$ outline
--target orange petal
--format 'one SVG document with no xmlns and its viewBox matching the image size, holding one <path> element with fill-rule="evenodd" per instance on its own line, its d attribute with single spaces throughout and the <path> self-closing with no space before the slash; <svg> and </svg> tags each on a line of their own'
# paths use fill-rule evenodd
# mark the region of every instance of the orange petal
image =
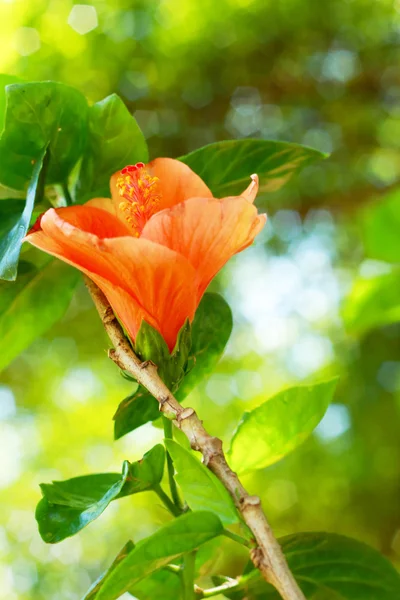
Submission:
<svg viewBox="0 0 400 600">
<path fill-rule="evenodd" d="M 95 198 L 86 202 L 84 206 L 86 206 L 98 208 L 106 211 L 116 216 L 116 211 L 114 203 L 110 198 Z"/>
<path fill-rule="evenodd" d="M 142 237 L 166 246 L 184 256 L 193 266 L 196 271 L 196 283 L 198 290 L 198 302 L 212 279 L 228 260 L 231 256 L 249 246 L 265 224 L 266 215 L 258 215 L 256 207 L 247 200 L 241 197 L 232 197 L 219 200 L 212 198 L 193 198 L 170 209 L 154 215 L 145 226 L 142 233 Z"/>
<path fill-rule="evenodd" d="M 169 208 L 186 200 L 192 197 L 212 197 L 212 193 L 202 179 L 197 175 L 186 165 L 180 161 L 170 158 L 157 158 L 145 166 L 145 168 L 151 176 L 155 176 L 159 179 L 158 188 L 161 198 L 156 210 L 158 211 Z M 124 215 L 118 209 L 121 199 L 116 183 L 120 172 L 116 172 L 111 178 L 110 185 L 112 197 L 117 209 L 117 213 L 120 218 L 124 219 Z"/>
<path fill-rule="evenodd" d="M 83 212 L 75 209 L 85 207 L 71 207 L 57 210 L 51 209 L 44 214 L 41 220 L 41 230 L 29 234 L 26 238 L 30 243 L 78 268 L 96 282 L 105 294 L 129 335 L 134 341 L 143 318 L 162 333 L 170 349 L 174 346 L 177 334 L 187 318 L 193 319 L 196 306 L 196 290 L 194 284 L 194 270 L 185 258 L 166 248 L 147 240 L 128 237 L 101 238 L 76 226 L 77 214 Z M 91 207 L 90 211 L 105 212 Z"/>
<path fill-rule="evenodd" d="M 251 182 L 244 192 L 240 196 L 244 198 L 247 200 L 252 203 L 254 203 L 256 197 L 259 189 L 259 179 L 257 174 L 254 174 L 250 176 L 251 178 Z"/>
<path fill-rule="evenodd" d="M 83 205 L 75 205 L 70 207 L 57 209 L 51 209 L 41 216 L 41 226 L 44 219 L 50 215 L 56 214 L 58 218 L 75 227 L 85 232 L 93 233 L 100 238 L 111 238 L 129 235 L 129 229 L 111 211 L 103 209 L 110 206 L 112 200 L 108 200 L 107 206 L 107 199 L 95 199 Z M 99 208 L 100 204 L 103 208 Z"/>
</svg>

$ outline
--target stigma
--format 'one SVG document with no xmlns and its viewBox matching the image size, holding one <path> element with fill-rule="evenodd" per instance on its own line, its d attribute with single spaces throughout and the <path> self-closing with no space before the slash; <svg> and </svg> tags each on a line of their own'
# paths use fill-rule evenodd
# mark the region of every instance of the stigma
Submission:
<svg viewBox="0 0 400 600">
<path fill-rule="evenodd" d="M 141 232 L 149 218 L 157 211 L 160 200 L 160 196 L 158 186 L 159 179 L 150 175 L 145 168 L 144 163 L 138 163 L 135 165 L 130 165 L 121 170 L 116 185 L 122 200 L 119 204 L 119 209 L 123 212 L 128 223 L 134 230 L 135 237 L 139 237 Z"/>
</svg>

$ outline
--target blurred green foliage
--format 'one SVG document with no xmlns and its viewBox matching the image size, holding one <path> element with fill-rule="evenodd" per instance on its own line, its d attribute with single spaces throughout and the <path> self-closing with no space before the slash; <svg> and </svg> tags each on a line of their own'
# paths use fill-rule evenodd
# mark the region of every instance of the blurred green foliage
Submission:
<svg viewBox="0 0 400 600">
<path fill-rule="evenodd" d="M 261 240 L 227 266 L 212 288 L 223 293 L 234 311 L 234 332 L 226 352 L 215 373 L 186 400 L 198 410 L 208 429 L 228 441 L 243 411 L 257 405 L 288 384 L 341 375 L 335 399 L 322 423 L 302 447 L 271 468 L 246 476 L 245 486 L 260 494 L 278 536 L 302 530 L 326 530 L 349 535 L 369 543 L 400 565 L 400 515 L 398 498 L 400 477 L 400 355 L 399 286 L 386 284 L 389 278 L 398 283 L 398 231 L 392 226 L 400 220 L 396 189 L 400 175 L 400 76 L 398 71 L 400 10 L 397 2 L 365 0 L 316 2 L 248 0 L 155 1 L 103 0 L 75 6 L 67 0 L 26 2 L 0 1 L 1 70 L 27 80 L 53 79 L 75 86 L 94 103 L 114 92 L 120 95 L 143 129 L 152 156 L 181 156 L 205 144 L 227 138 L 255 137 L 300 142 L 333 154 L 329 160 L 307 168 L 281 191 L 264 195 L 257 203 L 268 210 L 269 222 Z M 163 507 L 149 503 L 148 492 L 112 503 L 105 513 L 77 536 L 51 547 L 40 540 L 33 514 L 42 482 L 95 472 L 118 471 L 123 460 L 136 461 L 162 434 L 149 424 L 113 443 L 112 416 L 122 398 L 132 393 L 132 384 L 120 377 L 103 350 L 109 345 L 82 284 L 77 291 L 66 316 L 1 374 L 0 399 L 0 557 L 0 599 L 17 600 L 79 599 L 102 569 L 106 568 L 130 536 L 135 542 L 154 531 L 169 519 Z M 217 570 L 235 576 L 246 562 L 246 552 L 229 540 L 216 540 L 202 549 L 208 560 L 201 574 L 206 578 Z M 367 300 L 364 289 L 371 290 L 379 302 Z"/>
</svg>

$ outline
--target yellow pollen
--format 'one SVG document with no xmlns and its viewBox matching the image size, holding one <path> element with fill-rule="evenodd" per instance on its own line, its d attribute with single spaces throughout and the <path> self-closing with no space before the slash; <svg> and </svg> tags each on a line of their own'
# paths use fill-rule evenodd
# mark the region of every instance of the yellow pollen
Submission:
<svg viewBox="0 0 400 600">
<path fill-rule="evenodd" d="M 125 217 L 130 226 L 135 230 L 135 236 L 139 237 L 142 230 L 148 220 L 156 211 L 160 201 L 160 195 L 158 189 L 158 185 L 159 179 L 150 175 L 145 169 L 141 162 L 137 165 L 127 167 L 121 171 L 116 184 L 120 195 L 123 199 L 119 204 L 119 209 L 125 213 Z"/>
</svg>

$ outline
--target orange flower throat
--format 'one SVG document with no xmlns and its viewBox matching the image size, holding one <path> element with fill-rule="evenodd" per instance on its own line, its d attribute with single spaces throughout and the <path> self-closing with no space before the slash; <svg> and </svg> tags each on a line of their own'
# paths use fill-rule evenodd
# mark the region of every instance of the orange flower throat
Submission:
<svg viewBox="0 0 400 600">
<path fill-rule="evenodd" d="M 135 230 L 136 237 L 139 237 L 141 232 L 149 218 L 157 211 L 160 200 L 160 196 L 158 188 L 159 178 L 150 176 L 145 169 L 144 163 L 138 163 L 135 165 L 130 165 L 126 167 L 121 171 L 116 184 L 120 195 L 124 200 L 120 202 L 119 209 L 125 213 L 125 217 L 130 226 Z"/>
</svg>

